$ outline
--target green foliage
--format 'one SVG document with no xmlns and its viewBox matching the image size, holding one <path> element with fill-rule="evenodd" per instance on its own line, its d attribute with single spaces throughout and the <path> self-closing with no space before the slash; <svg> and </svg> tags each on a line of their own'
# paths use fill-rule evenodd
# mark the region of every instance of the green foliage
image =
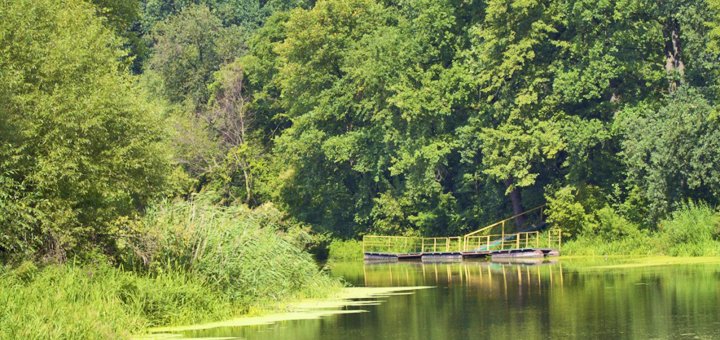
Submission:
<svg viewBox="0 0 720 340">
<path fill-rule="evenodd" d="M 363 258 L 363 250 L 361 241 L 353 240 L 338 240 L 336 239 L 331 242 L 329 246 L 329 253 L 328 260 L 336 262 L 349 261 L 361 261 Z"/>
<path fill-rule="evenodd" d="M 165 131 L 161 127 L 156 107 L 136 88 L 119 60 L 124 54 L 119 40 L 95 15 L 95 8 L 82 1 L 8 1 L 0 3 L 3 18 L 0 27 L 0 130 L 0 253 L 39 253 L 62 259 L 66 252 L 96 247 L 112 249 L 118 226 L 126 219 L 135 216 L 153 197 L 163 192 L 168 164 L 164 142 Z"/>
<path fill-rule="evenodd" d="M 281 213 L 271 205 L 265 205 L 252 210 L 244 206 L 230 206 L 225 208 L 214 205 L 211 195 L 201 195 L 190 201 L 181 201 L 159 205 L 147 213 L 138 229 L 139 240 L 130 238 L 127 243 L 128 255 L 125 261 L 134 266 L 146 266 L 153 272 L 186 271 L 201 278 L 205 282 L 223 292 L 235 305 L 247 307 L 258 301 L 275 300 L 297 295 L 324 295 L 326 291 L 338 287 L 334 281 L 321 274 L 310 254 L 302 250 L 312 242 L 305 228 L 285 219 Z"/>
<path fill-rule="evenodd" d="M 251 308 L 295 298 L 326 296 L 341 287 L 340 283 L 320 272 L 310 255 L 302 250 L 313 243 L 306 227 L 288 220 L 269 204 L 252 210 L 242 206 L 223 208 L 213 205 L 211 195 L 204 195 L 193 201 L 159 205 L 149 211 L 145 218 L 119 241 L 125 265 L 135 271 L 123 271 L 104 264 L 78 266 L 67 264 L 39 268 L 32 262 L 24 262 L 15 268 L 0 267 L 0 301 L 4 307 L 0 312 L 0 325 L 3 337 L 18 338 L 127 338 L 153 326 L 185 324 L 226 319 L 246 312 Z"/>
<path fill-rule="evenodd" d="M 720 215 L 716 211 L 705 204 L 698 204 L 690 202 L 671 214 L 669 218 L 660 222 L 660 230 L 666 243 L 667 251 L 670 255 L 677 256 L 688 256 L 717 255 L 717 251 L 708 253 L 709 245 L 718 243 L 712 241 L 718 241 L 720 236 Z"/>
<path fill-rule="evenodd" d="M 597 225 L 586 228 L 586 233 L 590 233 L 595 235 L 602 239 L 610 242 L 620 240 L 627 238 L 632 238 L 636 236 L 640 233 L 639 229 L 637 225 L 629 221 L 624 217 L 616 212 L 613 208 L 606 206 L 601 209 L 596 211 L 595 214 L 597 218 Z"/>
<path fill-rule="evenodd" d="M 625 110 L 619 114 L 616 124 L 624 136 L 622 156 L 628 170 L 628 182 L 637 187 L 648 200 L 650 214 L 646 218 L 652 222 L 656 222 L 685 199 L 695 199 L 702 200 L 715 204 L 720 193 L 720 152 L 720 127 L 709 118 L 713 111 L 708 101 L 697 90 L 683 87 L 668 97 L 666 102 L 658 106 L 642 105 Z"/>
<path fill-rule="evenodd" d="M 302 0 L 270 0 L 266 1 L 254 0 L 144 0 L 144 6 L 143 25 L 150 30 L 158 22 L 164 20 L 168 17 L 178 13 L 184 9 L 195 4 L 201 4 L 206 6 L 212 10 L 223 22 L 227 26 L 233 25 L 242 26 L 249 29 L 253 29 L 262 25 L 267 17 L 276 12 L 282 11 L 301 6 L 307 6 L 308 1 Z"/>
<path fill-rule="evenodd" d="M 152 33 L 155 43 L 152 55 L 148 62 L 148 68 L 155 71 L 162 77 L 164 93 L 171 101 L 178 102 L 188 101 L 196 106 L 204 104 L 209 98 L 207 86 L 214 72 L 218 70 L 221 64 L 234 58 L 242 47 L 242 42 L 238 40 L 236 29 L 224 27 L 220 19 L 213 14 L 208 7 L 201 5 L 194 5 L 186 8 L 177 14 L 155 25 Z"/>
<path fill-rule="evenodd" d="M 562 245 L 562 254 L 570 256 L 592 256 L 615 255 L 623 255 L 646 256 L 662 254 L 658 250 L 659 247 L 657 239 L 642 232 L 634 237 L 627 237 L 619 240 L 611 241 L 599 237 L 589 236 L 583 236 Z"/>
<path fill-rule="evenodd" d="M 598 220 L 596 231 L 582 234 L 575 239 L 564 244 L 562 248 L 563 253 L 569 255 L 660 255 L 683 256 L 720 256 L 720 214 L 705 204 L 698 204 L 690 202 L 673 212 L 668 219 L 661 221 L 659 230 L 655 232 L 640 231 L 631 223 L 609 208 L 603 208 L 597 212 Z"/>
<path fill-rule="evenodd" d="M 564 229 L 571 240 L 564 248 L 567 254 L 717 254 L 717 215 L 705 205 L 681 205 L 690 200 L 720 205 L 720 137 L 717 113 L 720 90 L 719 3 L 715 0 L 664 1 L 348 0 L 168 0 L 0 1 L 0 255 L 0 259 L 66 259 L 68 255 L 89 263 L 110 258 L 146 274 L 140 276 L 104 268 L 101 276 L 127 283 L 125 289 L 108 280 L 86 281 L 77 268 L 38 269 L 26 264 L 0 279 L 34 309 L 43 304 L 65 306 L 61 296 L 37 297 L 38 291 L 56 280 L 81 283 L 88 292 L 107 289 L 109 296 L 78 300 L 84 313 L 93 305 L 102 305 L 104 315 L 127 318 L 113 326 L 94 313 L 82 327 L 77 314 L 57 308 L 58 320 L 77 327 L 78 333 L 44 325 L 30 316 L 41 337 L 111 337 L 152 324 L 201 319 L 184 306 L 194 305 L 210 319 L 264 300 L 319 293 L 338 284 L 319 273 L 307 251 L 321 249 L 331 236 L 350 238 L 369 232 L 399 235 L 458 235 L 547 200 L 549 222 Z M 355 255 L 357 242 L 331 243 L 331 258 Z M 32 336 L 2 313 L 0 317 L 17 337 Z M 153 200 L 169 193 L 186 196 L 149 208 Z M 22 316 L 30 310 L 13 301 L 12 309 Z"/>
<path fill-rule="evenodd" d="M 180 273 L 166 273 L 152 277 L 133 274 L 101 265 L 89 266 L 53 265 L 40 269 L 24 265 L 15 269 L 3 268 L 0 272 L 0 301 L 4 306 L 0 313 L 0 325 L 3 337 L 12 338 L 97 339 L 118 338 L 127 338 L 142 332 L 148 326 L 207 321 L 230 317 L 238 312 L 222 293 L 212 289 L 199 280 Z"/>
<path fill-rule="evenodd" d="M 708 25 L 711 30 L 709 34 L 711 39 L 710 47 L 714 50 L 715 53 L 720 53 L 720 1 L 716 0 L 707 0 L 708 6 L 714 15 L 714 20 L 708 22 Z"/>
<path fill-rule="evenodd" d="M 552 195 L 547 197 L 547 222 L 554 226 L 562 229 L 564 236 L 574 238 L 586 232 L 590 232 L 597 228 L 598 223 L 597 218 L 594 214 L 594 210 L 598 209 L 602 206 L 598 201 L 597 192 L 591 188 L 584 187 L 582 193 L 576 188 L 572 186 L 566 186 L 555 191 Z"/>
<path fill-rule="evenodd" d="M 132 63 L 132 70 L 136 73 L 140 73 L 142 63 L 147 57 L 150 51 L 140 29 L 138 23 L 141 19 L 141 0 L 93 0 L 91 1 L 97 8 L 99 14 L 107 18 L 107 24 L 114 29 L 115 32 L 124 39 L 123 45 L 127 48 L 128 52 L 127 61 Z"/>
</svg>

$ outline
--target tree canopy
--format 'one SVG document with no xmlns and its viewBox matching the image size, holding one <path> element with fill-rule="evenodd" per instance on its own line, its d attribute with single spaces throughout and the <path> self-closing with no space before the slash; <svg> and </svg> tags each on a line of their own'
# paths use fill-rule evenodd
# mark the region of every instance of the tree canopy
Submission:
<svg viewBox="0 0 720 340">
<path fill-rule="evenodd" d="M 0 252 L 62 252 L 91 245 L 113 247 L 112 239 L 158 197 L 188 197 L 199 191 L 216 191 L 219 204 L 259 205 L 272 201 L 290 217 L 341 238 L 370 233 L 445 235 L 462 233 L 527 208 L 550 202 L 554 221 L 580 233 L 589 210 L 603 211 L 602 218 L 626 221 L 650 228 L 689 200 L 719 204 L 720 172 L 718 97 L 720 93 L 720 3 L 716 0 L 659 1 L 641 0 L 216 0 L 32 1 L 1 2 L 0 52 Z"/>
</svg>

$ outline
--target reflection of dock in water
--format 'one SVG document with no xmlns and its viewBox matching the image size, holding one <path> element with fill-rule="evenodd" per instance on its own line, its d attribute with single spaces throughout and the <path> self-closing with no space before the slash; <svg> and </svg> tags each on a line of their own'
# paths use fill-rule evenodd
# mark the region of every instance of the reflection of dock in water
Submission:
<svg viewBox="0 0 720 340">
<path fill-rule="evenodd" d="M 417 286 L 430 285 L 442 287 L 453 285 L 464 285 L 493 290 L 502 289 L 506 292 L 508 285 L 519 285 L 532 290 L 532 286 L 539 287 L 547 285 L 563 285 L 562 265 L 558 261 L 541 258 L 537 259 L 504 259 L 500 262 L 468 261 L 457 263 L 430 263 L 414 262 L 392 263 L 366 263 L 364 267 L 364 280 L 365 286 Z"/>
</svg>

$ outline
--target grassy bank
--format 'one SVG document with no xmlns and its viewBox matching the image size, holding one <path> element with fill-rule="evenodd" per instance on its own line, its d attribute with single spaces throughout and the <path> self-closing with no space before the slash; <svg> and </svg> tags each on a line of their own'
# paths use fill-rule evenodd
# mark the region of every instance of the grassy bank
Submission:
<svg viewBox="0 0 720 340">
<path fill-rule="evenodd" d="M 270 311 L 289 301 L 313 297 L 322 297 L 337 292 L 342 286 L 339 282 L 320 272 L 311 255 L 303 250 L 303 229 L 284 220 L 281 214 L 271 206 L 252 209 L 242 206 L 220 207 L 199 199 L 159 205 L 150 211 L 143 220 L 133 225 L 119 246 L 122 255 L 116 261 L 95 261 L 88 264 L 67 263 L 38 266 L 30 262 L 0 268 L 0 338 L 106 339 L 111 338 L 125 338 L 142 333 L 149 327 L 179 325 L 222 320 L 261 310 Z"/>
<path fill-rule="evenodd" d="M 243 311 L 220 292 L 206 285 L 199 279 L 183 273 L 169 273 L 153 276 L 141 275 L 104 266 L 51 265 L 41 269 L 28 264 L 16 269 L 5 269 L 0 278 L 0 303 L 4 306 L 0 312 L 0 337 L 11 339 L 93 339 L 124 338 L 142 332 L 147 326 L 184 323 L 227 318 Z"/>
<path fill-rule="evenodd" d="M 661 221 L 655 230 L 641 230 L 635 225 L 623 219 L 601 219 L 598 227 L 591 229 L 587 229 L 577 237 L 566 242 L 561 249 L 564 255 L 640 255 L 644 256 L 655 255 L 680 256 L 720 256 L 720 216 L 716 210 L 704 205 L 689 204 L 673 213 L 666 219 Z"/>
</svg>

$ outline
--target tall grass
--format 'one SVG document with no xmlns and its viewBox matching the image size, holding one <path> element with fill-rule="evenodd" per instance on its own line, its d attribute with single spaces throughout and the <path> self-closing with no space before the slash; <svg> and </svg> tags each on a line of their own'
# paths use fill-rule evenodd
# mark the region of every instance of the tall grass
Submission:
<svg viewBox="0 0 720 340">
<path fill-rule="evenodd" d="M 124 271 L 107 266 L 52 265 L 39 269 L 31 264 L 25 264 L 17 269 L 4 268 L 0 278 L 0 330 L 0 338 L 15 339 L 95 339 L 126 338 L 150 326 L 201 321 L 226 318 L 238 312 L 226 297 L 219 292 L 209 288 L 200 281 L 181 273 L 165 274 L 152 277 Z"/>
<path fill-rule="evenodd" d="M 720 255 L 720 242 L 718 242 L 718 236 L 720 236 L 720 216 L 715 210 L 704 204 L 697 204 L 690 202 L 672 214 L 670 218 L 660 222 L 660 233 L 663 241 L 663 249 L 664 253 L 674 256 L 716 256 Z"/>
<path fill-rule="evenodd" d="M 283 222 L 281 212 L 269 205 L 252 210 L 244 206 L 219 207 L 200 197 L 195 200 L 162 205 L 148 213 L 144 222 L 148 229 L 142 248 L 147 251 L 142 255 L 152 272 L 175 271 L 186 271 L 202 279 L 231 298 L 233 303 L 248 307 L 259 301 L 301 296 L 320 296 L 340 287 L 336 281 L 321 273 L 312 256 L 298 247 L 298 232 L 289 229 L 295 226 Z"/>
<path fill-rule="evenodd" d="M 324 296 L 341 288 L 341 284 L 320 271 L 310 254 L 302 250 L 302 233 L 282 219 L 282 214 L 270 205 L 252 210 L 244 206 L 220 207 L 202 198 L 197 200 L 161 204 L 151 210 L 117 246 L 123 253 L 121 267 L 98 263 L 75 265 L 71 263 L 50 265 L 40 268 L 29 261 L 13 268 L 0 266 L 0 339 L 108 339 L 123 338 L 142 333 L 147 327 L 222 320 L 246 313 L 252 308 L 267 309 L 284 300 Z"/>
<path fill-rule="evenodd" d="M 563 245 L 562 250 L 565 255 L 658 255 L 683 256 L 720 256 L 720 215 L 712 208 L 704 204 L 688 203 L 673 213 L 666 219 L 660 222 L 657 230 L 652 232 L 637 230 L 637 227 L 626 221 L 622 226 L 612 226 L 615 222 L 602 227 L 609 230 L 624 230 L 622 237 L 612 237 L 607 233 L 585 233 Z M 620 219 L 609 219 L 606 221 L 623 221 Z M 606 223 L 601 219 L 600 224 Z"/>
</svg>

